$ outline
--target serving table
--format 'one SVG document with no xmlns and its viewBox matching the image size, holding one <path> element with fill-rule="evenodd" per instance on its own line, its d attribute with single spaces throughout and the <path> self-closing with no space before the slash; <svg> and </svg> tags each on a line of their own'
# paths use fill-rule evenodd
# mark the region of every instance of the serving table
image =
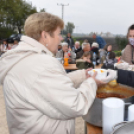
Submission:
<svg viewBox="0 0 134 134">
<path fill-rule="evenodd" d="M 78 70 L 78 67 L 77 69 L 76 64 L 68 64 L 68 66 L 63 65 L 65 70 Z"/>
<path fill-rule="evenodd" d="M 86 127 L 85 125 L 85 134 L 102 134 L 102 127 L 98 127 L 90 124 L 86 122 L 85 123 Z"/>
</svg>

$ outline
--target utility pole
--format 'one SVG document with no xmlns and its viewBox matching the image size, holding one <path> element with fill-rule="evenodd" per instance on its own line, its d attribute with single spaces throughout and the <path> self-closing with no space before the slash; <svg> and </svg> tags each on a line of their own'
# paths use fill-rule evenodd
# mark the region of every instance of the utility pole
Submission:
<svg viewBox="0 0 134 134">
<path fill-rule="evenodd" d="M 77 32 L 77 28 L 80 26 L 75 26 L 76 28 L 76 34 Z"/>
<path fill-rule="evenodd" d="M 58 6 L 62 6 L 62 20 L 65 21 L 63 20 L 64 14 L 64 6 L 69 6 L 69 4 L 66 5 L 61 3 L 62 4 L 59 4 L 57 3 Z M 61 32 L 63 36 L 63 29 Z"/>
<path fill-rule="evenodd" d="M 64 13 L 64 6 L 69 6 L 69 4 L 66 5 L 61 3 L 62 4 L 59 4 L 57 3 L 58 6 L 62 6 L 62 19 L 63 21 Z"/>
</svg>

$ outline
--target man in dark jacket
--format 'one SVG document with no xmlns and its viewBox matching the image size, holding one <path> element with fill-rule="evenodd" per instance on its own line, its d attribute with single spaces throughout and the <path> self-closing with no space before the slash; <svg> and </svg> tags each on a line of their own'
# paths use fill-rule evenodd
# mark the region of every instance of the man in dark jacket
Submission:
<svg viewBox="0 0 134 134">
<path fill-rule="evenodd" d="M 74 49 L 74 40 L 72 38 L 70 33 L 68 33 L 66 38 L 64 39 L 66 43 L 67 42 L 69 47 L 72 49 Z"/>
<path fill-rule="evenodd" d="M 90 44 L 85 42 L 82 44 L 82 50 L 76 54 L 76 59 L 78 59 L 82 57 L 84 52 L 90 52 Z"/>
<path fill-rule="evenodd" d="M 80 47 L 80 42 L 78 41 L 76 41 L 75 44 L 74 50 L 73 50 L 76 54 L 82 50 L 81 45 Z"/>
</svg>

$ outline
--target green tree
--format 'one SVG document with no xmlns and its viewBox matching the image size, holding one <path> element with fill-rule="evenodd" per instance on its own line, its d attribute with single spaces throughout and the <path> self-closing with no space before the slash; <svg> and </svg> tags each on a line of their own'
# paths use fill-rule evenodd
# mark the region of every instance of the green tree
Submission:
<svg viewBox="0 0 134 134">
<path fill-rule="evenodd" d="M 128 43 L 128 42 L 127 38 L 122 38 L 118 36 L 115 38 L 116 45 L 117 44 L 118 45 L 120 49 L 124 49 L 125 47 Z"/>
<path fill-rule="evenodd" d="M 0 28 L 4 27 L 12 30 L 18 29 L 19 33 L 21 33 L 21 31 L 24 25 L 24 23 L 26 19 L 29 15 L 37 12 L 37 11 L 36 7 L 33 7 L 32 4 L 27 2 L 23 0 L 1 0 L 0 5 Z"/>
<path fill-rule="evenodd" d="M 6 39 L 8 37 L 12 34 L 16 34 L 18 32 L 15 32 L 12 28 L 4 27 L 0 27 L 0 41 L 2 39 Z"/>
<path fill-rule="evenodd" d="M 75 26 L 72 22 L 68 22 L 66 26 L 65 24 L 65 28 L 64 32 L 69 33 L 71 33 L 72 34 L 75 27 Z"/>
<path fill-rule="evenodd" d="M 45 8 L 41 9 L 40 8 L 40 12 L 45 12 Z"/>
</svg>

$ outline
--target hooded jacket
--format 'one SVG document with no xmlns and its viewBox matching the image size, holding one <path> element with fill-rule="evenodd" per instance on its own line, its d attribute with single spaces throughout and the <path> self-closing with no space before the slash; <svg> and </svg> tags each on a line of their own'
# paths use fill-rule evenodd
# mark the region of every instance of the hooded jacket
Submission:
<svg viewBox="0 0 134 134">
<path fill-rule="evenodd" d="M 82 116 L 87 114 L 88 110 L 92 104 L 96 94 L 97 87 L 95 81 L 91 78 L 86 79 L 85 70 L 80 70 L 67 74 L 66 73 L 62 65 L 45 46 L 41 44 L 35 40 L 31 38 L 26 36 L 22 36 L 21 41 L 18 46 L 14 49 L 7 52 L 0 58 L 0 82 L 3 86 L 6 107 L 7 119 L 8 126 L 10 134 L 74 134 L 75 132 L 74 127 L 75 123 L 74 121 L 75 117 Z"/>
</svg>

